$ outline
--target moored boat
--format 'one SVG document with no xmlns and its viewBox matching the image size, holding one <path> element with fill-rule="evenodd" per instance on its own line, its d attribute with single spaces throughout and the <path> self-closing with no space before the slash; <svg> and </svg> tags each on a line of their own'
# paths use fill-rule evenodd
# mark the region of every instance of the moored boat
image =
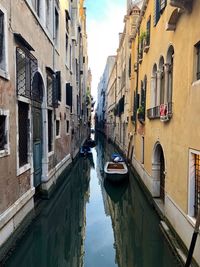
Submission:
<svg viewBox="0 0 200 267">
<path fill-rule="evenodd" d="M 128 176 L 128 169 L 125 163 L 126 162 L 106 162 L 106 163 L 104 168 L 105 178 L 113 182 L 119 182 L 127 178 Z"/>
<path fill-rule="evenodd" d="M 80 155 L 83 156 L 92 155 L 92 151 L 90 147 L 86 146 L 81 146 L 80 151 Z"/>
</svg>

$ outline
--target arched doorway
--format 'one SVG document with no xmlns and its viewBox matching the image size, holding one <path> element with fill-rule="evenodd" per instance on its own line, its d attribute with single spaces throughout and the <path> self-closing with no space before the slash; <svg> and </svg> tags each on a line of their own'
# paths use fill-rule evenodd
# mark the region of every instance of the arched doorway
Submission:
<svg viewBox="0 0 200 267">
<path fill-rule="evenodd" d="M 33 125 L 32 129 L 33 141 L 33 153 L 34 181 L 34 187 L 38 187 L 41 183 L 42 169 L 42 153 L 43 155 L 42 148 L 42 138 L 43 134 L 42 121 L 42 109 L 43 93 L 44 87 L 43 80 L 39 72 L 36 72 L 33 78 L 32 83 L 32 90 L 31 94 L 32 100 L 32 121 Z"/>
<path fill-rule="evenodd" d="M 152 173 L 153 179 L 157 181 L 158 189 L 157 187 L 158 196 L 164 203 L 165 199 L 165 162 L 164 153 L 161 145 L 159 144 L 161 143 L 156 143 L 155 148 L 154 146 L 153 158 L 152 169 Z"/>
</svg>

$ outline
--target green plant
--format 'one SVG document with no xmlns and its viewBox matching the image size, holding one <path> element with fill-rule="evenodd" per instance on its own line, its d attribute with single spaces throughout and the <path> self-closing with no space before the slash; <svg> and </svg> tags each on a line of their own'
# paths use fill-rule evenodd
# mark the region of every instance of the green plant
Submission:
<svg viewBox="0 0 200 267">
<path fill-rule="evenodd" d="M 138 109 L 137 108 L 137 113 L 140 114 L 144 114 L 144 106 L 140 105 Z"/>
<path fill-rule="evenodd" d="M 147 37 L 147 33 L 145 32 L 141 32 L 140 36 L 139 37 L 139 42 L 142 43 L 144 39 L 145 40 Z"/>
</svg>

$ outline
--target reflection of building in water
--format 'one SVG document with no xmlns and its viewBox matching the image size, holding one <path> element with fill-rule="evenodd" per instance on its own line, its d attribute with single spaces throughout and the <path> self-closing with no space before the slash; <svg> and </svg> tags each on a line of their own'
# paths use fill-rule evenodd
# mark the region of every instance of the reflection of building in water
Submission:
<svg viewBox="0 0 200 267">
<path fill-rule="evenodd" d="M 89 161 L 82 159 L 77 162 L 68 178 L 68 182 L 58 190 L 53 198 L 42 203 L 46 207 L 42 207 L 41 213 L 33 225 L 30 226 L 31 232 L 26 235 L 20 243 L 16 252 L 5 265 L 9 267 L 14 267 L 18 266 L 23 267 L 53 267 L 57 266 L 76 267 L 83 267 L 85 230 L 86 218 L 86 203 L 88 196 L 87 190 L 88 191 L 90 175 Z"/>
<path fill-rule="evenodd" d="M 173 266 L 172 264 L 172 259 L 169 253 L 169 249 L 165 243 L 158 226 L 158 219 L 141 193 L 135 182 L 126 191 L 119 202 L 114 203 L 108 195 L 107 202 L 109 207 L 114 233 L 115 242 L 114 246 L 116 250 L 116 261 L 119 267 L 145 267 L 174 266 L 178 266 L 176 262 Z M 134 178 L 130 177 L 133 182 Z"/>
</svg>

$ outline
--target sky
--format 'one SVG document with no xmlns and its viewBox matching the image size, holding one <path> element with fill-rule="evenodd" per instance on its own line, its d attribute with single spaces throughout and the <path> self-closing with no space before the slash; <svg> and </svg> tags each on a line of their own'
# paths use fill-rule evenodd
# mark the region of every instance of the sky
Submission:
<svg viewBox="0 0 200 267">
<path fill-rule="evenodd" d="M 116 55 L 116 51 L 118 47 L 119 43 L 119 33 L 123 31 L 124 24 L 123 21 L 126 12 L 126 0 L 86 0 L 85 4 L 87 11 L 87 24 L 88 46 L 89 68 L 91 68 L 92 74 L 92 95 L 97 101 L 97 88 L 100 78 L 103 73 L 107 58 L 110 55 Z"/>
</svg>

